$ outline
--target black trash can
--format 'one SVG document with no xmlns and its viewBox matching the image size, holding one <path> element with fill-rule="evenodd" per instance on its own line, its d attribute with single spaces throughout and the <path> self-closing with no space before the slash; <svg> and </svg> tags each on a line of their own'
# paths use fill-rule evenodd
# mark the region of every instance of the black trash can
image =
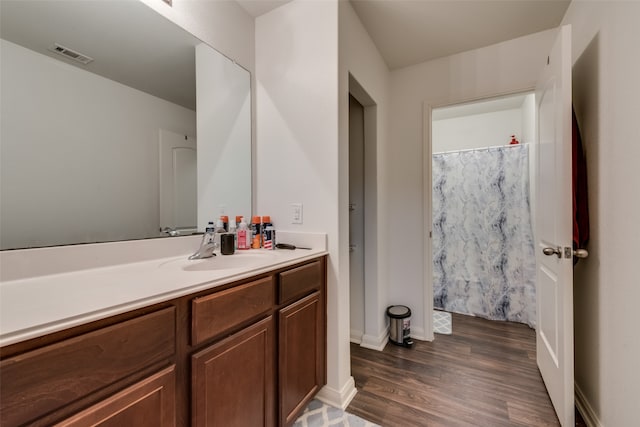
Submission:
<svg viewBox="0 0 640 427">
<path fill-rule="evenodd" d="M 389 338 L 390 342 L 396 345 L 407 347 L 412 347 L 413 342 L 410 336 L 410 323 L 411 311 L 407 306 L 401 305 L 395 305 L 387 308 L 387 315 L 390 319 L 390 336 Z"/>
</svg>

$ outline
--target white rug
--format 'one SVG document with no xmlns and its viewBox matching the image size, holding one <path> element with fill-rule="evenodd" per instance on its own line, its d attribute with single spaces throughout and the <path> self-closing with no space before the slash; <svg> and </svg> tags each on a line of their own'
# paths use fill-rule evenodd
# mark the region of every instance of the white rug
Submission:
<svg viewBox="0 0 640 427">
<path fill-rule="evenodd" d="M 451 313 L 441 311 L 433 310 L 433 327 L 434 333 L 444 334 L 448 335 L 452 334 L 452 318 Z"/>
<path fill-rule="evenodd" d="M 327 405 L 314 398 L 308 405 L 301 416 L 300 416 L 292 427 L 326 427 L 330 426 L 347 427 L 381 427 L 355 415 L 345 412 L 338 408 Z"/>
</svg>

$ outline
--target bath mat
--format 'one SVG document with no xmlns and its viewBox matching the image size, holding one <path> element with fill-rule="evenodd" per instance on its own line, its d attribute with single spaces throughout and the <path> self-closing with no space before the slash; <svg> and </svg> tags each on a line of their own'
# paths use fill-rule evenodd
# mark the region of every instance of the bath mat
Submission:
<svg viewBox="0 0 640 427">
<path fill-rule="evenodd" d="M 451 313 L 441 311 L 433 310 L 433 331 L 436 333 L 449 335 L 452 334 L 452 320 Z"/>
<path fill-rule="evenodd" d="M 327 405 L 314 398 L 308 405 L 301 416 L 300 416 L 292 427 L 326 427 L 330 426 L 345 427 L 381 427 L 355 415 L 345 412 L 338 408 Z"/>
</svg>

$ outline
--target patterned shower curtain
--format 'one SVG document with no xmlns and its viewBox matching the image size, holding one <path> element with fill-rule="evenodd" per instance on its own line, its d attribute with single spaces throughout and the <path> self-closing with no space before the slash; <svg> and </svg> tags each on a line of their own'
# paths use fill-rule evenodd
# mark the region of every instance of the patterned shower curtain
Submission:
<svg viewBox="0 0 640 427">
<path fill-rule="evenodd" d="M 535 260 L 529 201 L 529 173 L 528 146 L 520 145 L 433 155 L 433 253 L 434 277 L 434 307 L 448 311 L 473 315 L 495 320 L 517 321 L 535 328 Z"/>
</svg>

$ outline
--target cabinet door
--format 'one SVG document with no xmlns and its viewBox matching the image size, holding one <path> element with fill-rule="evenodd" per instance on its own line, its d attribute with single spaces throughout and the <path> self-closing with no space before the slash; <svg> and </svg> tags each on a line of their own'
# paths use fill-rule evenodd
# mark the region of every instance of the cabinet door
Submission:
<svg viewBox="0 0 640 427">
<path fill-rule="evenodd" d="M 306 405 L 325 383 L 325 314 L 320 292 L 315 292 L 307 297 L 279 311 L 279 368 L 280 406 L 279 411 L 280 425 L 285 426 L 291 425 Z"/>
<path fill-rule="evenodd" d="M 108 427 L 132 427 L 145 426 L 170 427 L 176 425 L 175 408 L 175 367 L 171 366 L 156 374 L 131 386 L 120 392 L 60 423 L 56 426 L 73 427 L 93 426 Z"/>
<path fill-rule="evenodd" d="M 259 426 L 272 427 L 274 423 L 275 406 L 274 399 L 275 394 L 273 316 L 268 317 L 219 342 L 208 347 L 192 356 L 192 424 L 197 427 L 211 427 L 215 426 L 234 427 Z"/>
</svg>

